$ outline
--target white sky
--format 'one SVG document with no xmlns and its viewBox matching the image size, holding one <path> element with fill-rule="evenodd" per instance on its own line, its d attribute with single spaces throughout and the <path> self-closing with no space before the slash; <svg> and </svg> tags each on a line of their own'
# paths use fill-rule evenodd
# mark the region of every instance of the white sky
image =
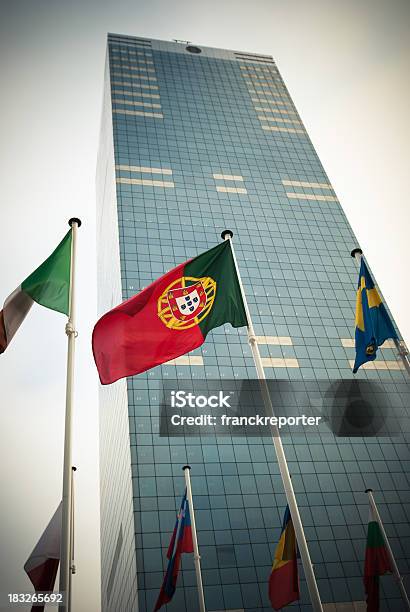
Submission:
<svg viewBox="0 0 410 612">
<path fill-rule="evenodd" d="M 178 38 L 205 45 L 268 54 L 274 57 L 320 157 L 404 337 L 410 342 L 408 263 L 409 211 L 409 144 L 410 4 L 405 0 L 265 0 L 242 1 L 152 0 L 148 3 L 119 0 L 115 2 L 84 0 L 0 0 L 0 64 L 2 88 L 0 122 L 0 202 L 3 233 L 0 243 L 0 304 L 51 252 L 67 230 L 70 216 L 79 216 L 84 223 L 79 232 L 78 269 L 78 329 L 74 440 L 74 462 L 79 468 L 76 476 L 77 526 L 77 574 L 74 578 L 74 611 L 99 612 L 99 518 L 97 377 L 91 354 L 90 335 L 96 316 L 95 223 L 95 176 L 107 31 L 169 40 Z M 6 353 L 0 357 L 1 402 L 0 419 L 0 517 L 0 593 L 32 590 L 22 566 L 59 502 L 61 493 L 66 344 L 64 316 L 35 305 Z"/>
</svg>

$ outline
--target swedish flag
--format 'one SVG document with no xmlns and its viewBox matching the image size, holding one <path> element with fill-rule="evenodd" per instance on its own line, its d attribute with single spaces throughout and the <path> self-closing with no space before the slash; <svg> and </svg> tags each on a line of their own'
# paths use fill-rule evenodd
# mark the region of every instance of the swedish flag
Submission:
<svg viewBox="0 0 410 612">
<path fill-rule="evenodd" d="M 356 357 L 353 369 L 353 373 L 357 372 L 359 367 L 365 363 L 376 359 L 378 347 L 382 345 L 387 338 L 398 338 L 397 334 L 380 296 L 375 286 L 372 278 L 363 258 L 362 257 L 361 262 L 356 301 L 355 340 Z"/>
</svg>

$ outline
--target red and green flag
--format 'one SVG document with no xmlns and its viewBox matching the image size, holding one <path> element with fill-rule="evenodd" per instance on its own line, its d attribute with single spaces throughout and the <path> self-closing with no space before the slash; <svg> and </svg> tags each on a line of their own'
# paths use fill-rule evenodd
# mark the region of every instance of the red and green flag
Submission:
<svg viewBox="0 0 410 612">
<path fill-rule="evenodd" d="M 367 612 L 379 612 L 380 607 L 379 586 L 379 577 L 387 573 L 391 573 L 392 571 L 389 555 L 383 535 L 378 521 L 371 507 L 367 535 L 364 572 L 364 582 L 366 595 L 367 607 Z"/>
<path fill-rule="evenodd" d="M 92 340 L 94 358 L 102 384 L 110 384 L 123 377 L 135 375 L 185 354 L 203 344 L 208 333 L 213 329 L 229 322 L 234 327 L 247 326 L 247 320 L 239 282 L 229 240 L 178 266 L 154 282 L 139 293 L 102 316 L 94 328 Z"/>
<path fill-rule="evenodd" d="M 0 353 L 3 353 L 25 318 L 34 302 L 51 309 L 69 315 L 69 303 L 71 260 L 72 230 L 70 229 L 53 253 L 28 277 L 20 285 L 4 302 L 3 308 L 0 312 Z"/>
<path fill-rule="evenodd" d="M 269 597 L 273 610 L 279 610 L 291 603 L 300 599 L 299 582 L 297 561 L 298 555 L 296 539 L 294 528 L 289 508 L 287 505 L 285 512 L 283 522 L 281 535 L 275 551 L 275 555 L 269 580 Z"/>
<path fill-rule="evenodd" d="M 29 557 L 24 566 L 25 571 L 37 592 L 48 592 L 53 591 L 60 560 L 61 533 L 62 519 L 62 503 L 60 503 L 52 518 Z M 40 603 L 31 607 L 31 612 L 43 612 L 44 608 L 44 604 Z"/>
</svg>

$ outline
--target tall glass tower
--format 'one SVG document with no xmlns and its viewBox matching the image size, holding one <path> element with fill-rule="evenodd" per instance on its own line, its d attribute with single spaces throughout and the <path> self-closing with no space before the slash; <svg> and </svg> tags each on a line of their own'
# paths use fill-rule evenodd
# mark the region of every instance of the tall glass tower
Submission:
<svg viewBox="0 0 410 612">
<path fill-rule="evenodd" d="M 358 244 L 272 57 L 263 55 L 111 34 L 108 39 L 101 138 L 97 175 L 99 313 L 104 313 L 180 263 L 216 245 L 224 228 L 233 229 L 236 252 L 268 378 L 287 380 L 344 380 L 352 378 L 354 307 L 358 268 L 349 251 Z M 162 582 L 167 548 L 184 487 L 183 464 L 190 463 L 207 611 L 268 612 L 268 579 L 286 502 L 271 439 L 267 438 L 163 438 L 158 433 L 159 390 L 163 379 L 228 379 L 257 377 L 244 330 L 226 326 L 213 331 L 199 350 L 145 373 L 100 389 L 102 606 L 105 612 L 152 611 Z M 327 611 L 365 609 L 362 576 L 368 514 L 366 487 L 372 487 L 401 571 L 409 572 L 409 452 L 404 437 L 336 437 L 331 433 L 283 438 L 284 446 L 321 595 Z M 407 374 L 392 343 L 386 342 L 377 360 L 359 371 L 358 378 L 378 382 L 394 404 L 405 410 Z M 193 556 L 185 554 L 176 592 L 167 611 L 190 612 L 198 610 Z M 402 610 L 400 593 L 391 575 L 381 578 L 382 610 Z M 301 600 L 293 609 L 311 610 L 301 567 Z"/>
</svg>

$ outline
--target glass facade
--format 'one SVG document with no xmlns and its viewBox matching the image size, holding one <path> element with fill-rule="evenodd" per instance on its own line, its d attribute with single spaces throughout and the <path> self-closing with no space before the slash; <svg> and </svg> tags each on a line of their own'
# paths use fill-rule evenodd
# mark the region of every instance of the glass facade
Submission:
<svg viewBox="0 0 410 612">
<path fill-rule="evenodd" d="M 272 57 L 204 47 L 187 49 L 184 44 L 109 34 L 101 144 L 98 167 L 99 303 L 100 313 L 132 295 L 175 266 L 218 243 L 222 229 L 232 229 L 236 253 L 268 377 L 284 380 L 347 379 L 352 378 L 354 305 L 358 268 L 349 251 L 358 244 Z M 267 438 L 160 438 L 158 424 L 161 382 L 165 379 L 211 378 L 236 379 L 257 377 L 245 331 L 227 326 L 213 330 L 202 347 L 185 357 L 101 390 L 101 486 L 102 594 L 103 610 L 152 612 L 166 568 L 166 553 L 184 487 L 182 465 L 190 463 L 207 611 L 269 611 L 268 579 L 286 502 L 271 439 Z M 401 571 L 406 576 L 409 562 L 409 451 L 405 438 L 337 438 L 326 432 L 313 436 L 285 436 L 283 442 L 322 599 L 328 610 L 362 610 L 365 600 L 362 578 L 368 511 L 365 488 L 372 487 Z M 387 391 L 394 405 L 405 407 L 406 373 L 394 347 L 387 342 L 377 361 L 357 374 L 360 379 L 376 381 Z M 193 555 L 184 555 L 175 597 L 165 610 L 178 612 L 198 610 Z M 402 610 L 400 592 L 391 575 L 381 578 L 382 610 Z M 301 600 L 293 609 L 311 610 L 301 565 Z"/>
</svg>

